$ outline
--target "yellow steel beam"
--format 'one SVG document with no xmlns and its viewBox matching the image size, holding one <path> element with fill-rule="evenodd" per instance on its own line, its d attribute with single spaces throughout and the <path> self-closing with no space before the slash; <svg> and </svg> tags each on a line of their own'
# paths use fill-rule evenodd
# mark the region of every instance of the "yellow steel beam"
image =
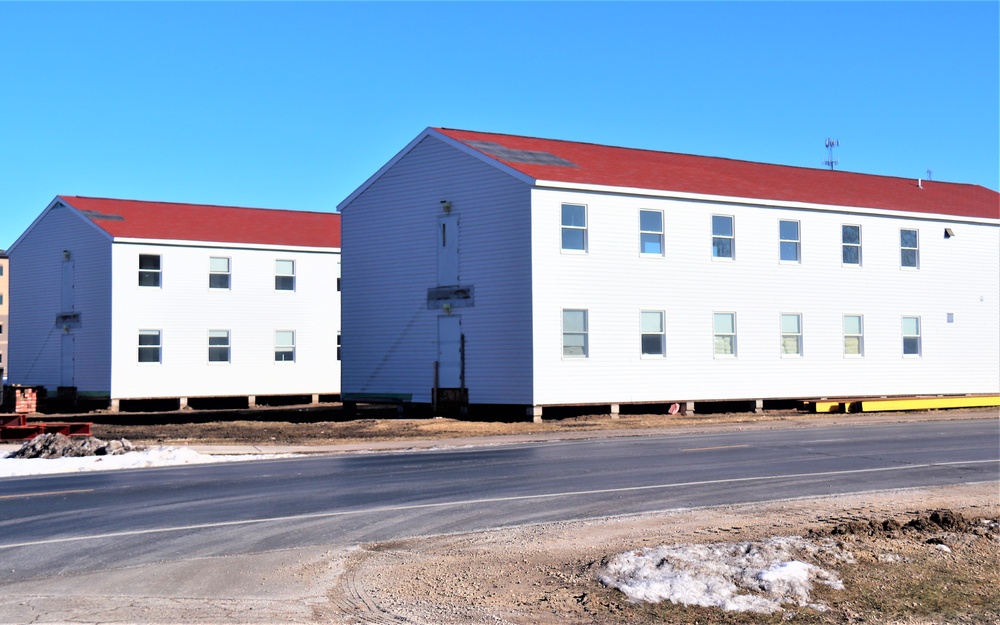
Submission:
<svg viewBox="0 0 1000 625">
<path fill-rule="evenodd" d="M 861 412 L 886 411 L 924 410 L 954 408 L 987 407 L 1000 406 L 1000 396 L 953 396 L 951 397 L 893 398 L 861 400 Z"/>
</svg>

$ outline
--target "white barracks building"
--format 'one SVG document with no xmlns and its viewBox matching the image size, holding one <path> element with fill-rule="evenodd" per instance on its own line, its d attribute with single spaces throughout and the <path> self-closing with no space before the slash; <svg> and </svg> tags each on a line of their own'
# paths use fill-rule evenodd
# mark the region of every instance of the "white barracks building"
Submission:
<svg viewBox="0 0 1000 625">
<path fill-rule="evenodd" d="M 340 216 L 335 214 L 63 196 L 56 197 L 10 249 L 10 383 L 45 386 L 50 395 L 67 390 L 82 398 L 108 399 L 114 409 L 124 400 L 176 399 L 181 407 L 200 398 L 239 398 L 252 406 L 260 396 L 319 396 L 339 394 L 340 372 L 337 349 L 339 325 Z"/>
<path fill-rule="evenodd" d="M 526 137 L 433 128 L 424 131 L 340 205 L 343 221 L 343 395 L 346 402 L 386 400 L 417 404 L 443 402 L 524 407 L 537 418 L 545 406 L 648 403 L 796 399 L 835 397 L 998 393 L 1000 383 L 1000 194 L 980 186 L 775 165 Z"/>
</svg>

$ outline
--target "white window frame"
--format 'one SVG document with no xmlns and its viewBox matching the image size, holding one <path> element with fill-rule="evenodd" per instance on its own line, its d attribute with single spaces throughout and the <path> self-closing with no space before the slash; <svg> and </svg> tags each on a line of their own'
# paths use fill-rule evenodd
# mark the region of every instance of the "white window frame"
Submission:
<svg viewBox="0 0 1000 625">
<path fill-rule="evenodd" d="M 162 331 L 149 329 L 145 330 L 139 329 L 137 336 L 137 363 L 141 365 L 156 365 L 162 363 Z M 145 352 L 151 352 L 155 349 L 156 360 L 143 360 L 141 355 Z M 143 343 L 143 336 L 148 337 L 155 337 L 157 343 Z"/>
<path fill-rule="evenodd" d="M 735 217 L 731 215 L 714 214 L 711 216 L 712 234 L 712 260 L 735 261 Z M 727 219 L 729 223 L 729 234 L 721 233 L 716 233 L 716 219 Z M 718 242 L 728 242 L 729 250 L 729 255 L 724 255 L 719 254 Z"/>
<path fill-rule="evenodd" d="M 779 317 L 780 343 L 780 353 L 783 358 L 799 358 L 803 356 L 803 340 L 804 334 L 801 313 L 780 313 Z M 786 319 L 792 319 L 793 317 L 796 321 L 796 328 L 794 331 L 786 327 Z M 796 351 L 788 351 L 787 346 L 787 340 L 795 338 Z"/>
<path fill-rule="evenodd" d="M 862 237 L 862 229 L 861 225 L 855 224 L 841 224 L 842 232 L 842 266 L 849 267 L 861 267 L 863 262 L 862 247 L 863 240 Z M 857 243 L 847 242 L 845 235 L 845 228 L 857 228 Z M 856 262 L 848 262 L 845 257 L 845 253 L 849 248 L 856 249 L 857 254 L 857 258 Z"/>
<path fill-rule="evenodd" d="M 295 263 L 296 261 L 288 259 L 276 259 L 275 264 L 275 291 L 294 292 L 296 289 L 296 270 Z M 282 269 L 282 263 L 291 263 L 291 273 L 281 273 Z M 291 288 L 285 288 L 284 289 L 282 279 L 289 278 L 291 279 Z"/>
<path fill-rule="evenodd" d="M 648 257 L 663 257 L 665 252 L 664 239 L 664 220 L 663 211 L 648 209 L 639 209 L 639 216 L 640 248 L 640 255 Z M 659 229 L 650 229 L 643 226 L 643 213 L 659 216 Z M 653 252 L 645 250 L 647 241 L 654 242 L 660 250 Z"/>
<path fill-rule="evenodd" d="M 209 364 L 227 364 L 232 362 L 232 354 L 231 349 L 232 343 L 231 332 L 227 330 L 216 329 L 208 331 L 208 360 Z M 213 358 L 213 348 L 217 353 L 221 348 L 225 348 L 225 360 Z M 219 342 L 219 339 L 224 339 L 224 343 Z"/>
<path fill-rule="evenodd" d="M 665 345 L 665 312 L 661 310 L 642 310 L 640 313 L 640 353 L 642 358 L 663 358 L 666 356 Z M 648 315 L 658 315 L 659 330 L 652 330 L 647 327 L 646 323 Z M 658 341 L 659 352 L 646 352 L 647 339 L 654 339 Z"/>
<path fill-rule="evenodd" d="M 737 313 L 729 311 L 722 311 L 718 312 L 713 312 L 713 349 L 714 357 L 723 359 L 736 358 L 738 354 L 738 342 Z M 726 316 L 731 317 L 731 331 L 727 332 L 723 331 L 720 332 L 718 326 L 719 318 Z M 729 351 L 720 351 L 720 339 L 725 339 L 730 338 L 729 345 Z"/>
<path fill-rule="evenodd" d="M 801 222 L 796 220 L 779 220 L 779 261 L 788 264 L 801 264 Z M 796 231 L 796 235 L 794 239 L 786 238 L 782 232 L 782 225 L 787 223 L 790 224 L 795 224 Z M 794 249 L 795 259 L 785 259 L 785 248 L 791 246 L 789 249 Z"/>
<path fill-rule="evenodd" d="M 900 228 L 900 268 L 907 270 L 914 270 L 919 269 L 920 264 L 919 257 L 919 230 L 912 228 Z M 904 245 L 903 237 L 905 232 L 912 232 L 914 237 L 914 241 L 912 246 Z M 906 258 L 907 252 L 912 252 L 912 264 L 906 264 Z"/>
<path fill-rule="evenodd" d="M 922 337 L 921 320 L 920 316 L 910 315 L 905 315 L 901 317 L 902 351 L 903 358 L 920 358 L 922 355 Z M 907 320 L 914 320 L 916 327 L 914 332 L 907 329 Z M 908 347 L 907 342 L 908 339 L 915 342 L 916 351 L 907 351 Z"/>
<path fill-rule="evenodd" d="M 848 358 L 863 358 L 865 353 L 864 328 L 864 314 L 843 314 L 842 329 L 844 357 Z M 848 332 L 847 323 L 848 318 L 856 318 L 858 319 L 858 333 Z M 857 353 L 848 352 L 848 339 L 857 339 Z"/>
<path fill-rule="evenodd" d="M 276 330 L 274 333 L 274 361 L 277 363 L 294 363 L 296 360 L 296 339 L 294 330 Z M 290 334 L 291 342 L 282 342 L 281 339 L 286 338 Z M 282 357 L 290 354 L 289 358 Z"/>
<path fill-rule="evenodd" d="M 162 272 L 163 266 L 162 255 L 154 254 L 139 254 L 138 265 L 138 286 L 141 288 L 157 289 L 162 288 Z M 155 269 L 149 268 L 143 268 L 143 258 L 157 258 L 157 266 Z M 155 284 L 143 284 L 143 278 L 145 273 L 149 277 L 155 277 Z"/>
<path fill-rule="evenodd" d="M 564 359 L 584 359 L 589 358 L 589 313 L 587 309 L 562 309 L 562 354 Z M 567 327 L 567 313 L 582 313 L 582 328 L 574 327 Z M 582 345 L 577 344 L 579 341 L 573 341 L 571 345 L 567 343 L 567 339 L 571 337 L 582 337 Z M 568 350 L 577 350 L 581 350 L 581 353 L 568 353 Z"/>
<path fill-rule="evenodd" d="M 589 241 L 588 227 L 589 219 L 589 214 L 588 206 L 584 204 L 568 203 L 562 203 L 560 213 L 561 217 L 560 244 L 562 252 L 575 253 L 587 253 Z M 567 223 L 567 218 L 566 209 L 570 207 L 577 208 L 581 208 L 583 212 L 583 224 Z M 575 233 L 580 231 L 582 239 L 582 247 L 566 247 L 566 235 Z"/>
<path fill-rule="evenodd" d="M 230 257 L 210 257 L 209 268 L 209 290 L 231 290 L 231 275 L 232 263 Z M 223 276 L 225 277 L 225 286 L 215 286 L 212 281 L 218 281 L 218 278 Z M 223 270 L 218 267 L 219 263 L 215 261 L 225 261 L 225 269 Z"/>
</svg>

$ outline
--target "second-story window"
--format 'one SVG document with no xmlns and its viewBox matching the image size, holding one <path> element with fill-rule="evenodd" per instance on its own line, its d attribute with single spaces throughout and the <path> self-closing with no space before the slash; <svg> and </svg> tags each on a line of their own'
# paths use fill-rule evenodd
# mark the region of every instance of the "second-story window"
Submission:
<svg viewBox="0 0 1000 625">
<path fill-rule="evenodd" d="M 663 255 L 664 251 L 663 215 L 662 211 L 647 210 L 640 210 L 640 250 L 641 254 L 650 255 Z"/>
<path fill-rule="evenodd" d="M 585 205 L 569 204 L 563 204 L 561 209 L 562 219 L 562 241 L 561 246 L 562 250 L 581 251 L 587 251 L 587 209 Z"/>
<path fill-rule="evenodd" d="M 780 240 L 779 247 L 780 260 L 788 262 L 800 262 L 800 244 L 799 221 L 782 221 L 779 221 L 779 236 Z"/>
<path fill-rule="evenodd" d="M 712 248 L 713 258 L 720 258 L 733 259 L 735 250 L 734 219 L 732 216 L 712 215 Z"/>
<path fill-rule="evenodd" d="M 918 231 L 913 229 L 900 229 L 900 261 L 902 267 L 915 268 L 919 267 Z"/>
<path fill-rule="evenodd" d="M 231 284 L 230 259 L 225 257 L 210 257 L 209 287 L 213 289 L 229 289 Z"/>
<path fill-rule="evenodd" d="M 295 291 L 295 262 L 291 260 L 276 260 L 275 271 L 275 290 L 284 291 Z"/>
<path fill-rule="evenodd" d="M 861 265 L 861 227 L 856 225 L 842 225 L 842 261 L 844 265 Z"/>
<path fill-rule="evenodd" d="M 161 287 L 161 257 L 157 255 L 139 254 L 138 286 L 147 287 Z"/>
</svg>

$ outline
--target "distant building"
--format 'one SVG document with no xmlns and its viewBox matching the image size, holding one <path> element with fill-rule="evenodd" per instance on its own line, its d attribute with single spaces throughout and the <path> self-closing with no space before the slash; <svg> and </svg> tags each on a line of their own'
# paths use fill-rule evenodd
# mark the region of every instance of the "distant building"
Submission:
<svg viewBox="0 0 1000 625">
<path fill-rule="evenodd" d="M 82 397 L 107 398 L 114 409 L 124 400 L 176 398 L 182 407 L 197 398 L 246 397 L 252 406 L 260 396 L 334 395 L 339 393 L 338 331 L 339 327 L 340 216 L 335 214 L 63 196 L 57 196 L 10 248 L 12 302 L 9 375 L 12 383 L 45 386 L 51 394 L 61 390 Z"/>
<path fill-rule="evenodd" d="M 6 374 L 8 358 L 9 308 L 9 260 L 5 250 L 0 250 L 0 385 L 6 381 Z"/>
<path fill-rule="evenodd" d="M 998 393 L 1000 362 L 1000 194 L 979 186 L 784 166 L 527 137 L 431 128 L 423 132 L 343 202 L 343 395 L 346 402 L 384 399 L 421 404 L 455 401 L 472 405 L 517 405 L 538 417 L 545 406 L 592 404 L 617 409 L 620 404 L 794 399 L 895 395 Z"/>
</svg>

